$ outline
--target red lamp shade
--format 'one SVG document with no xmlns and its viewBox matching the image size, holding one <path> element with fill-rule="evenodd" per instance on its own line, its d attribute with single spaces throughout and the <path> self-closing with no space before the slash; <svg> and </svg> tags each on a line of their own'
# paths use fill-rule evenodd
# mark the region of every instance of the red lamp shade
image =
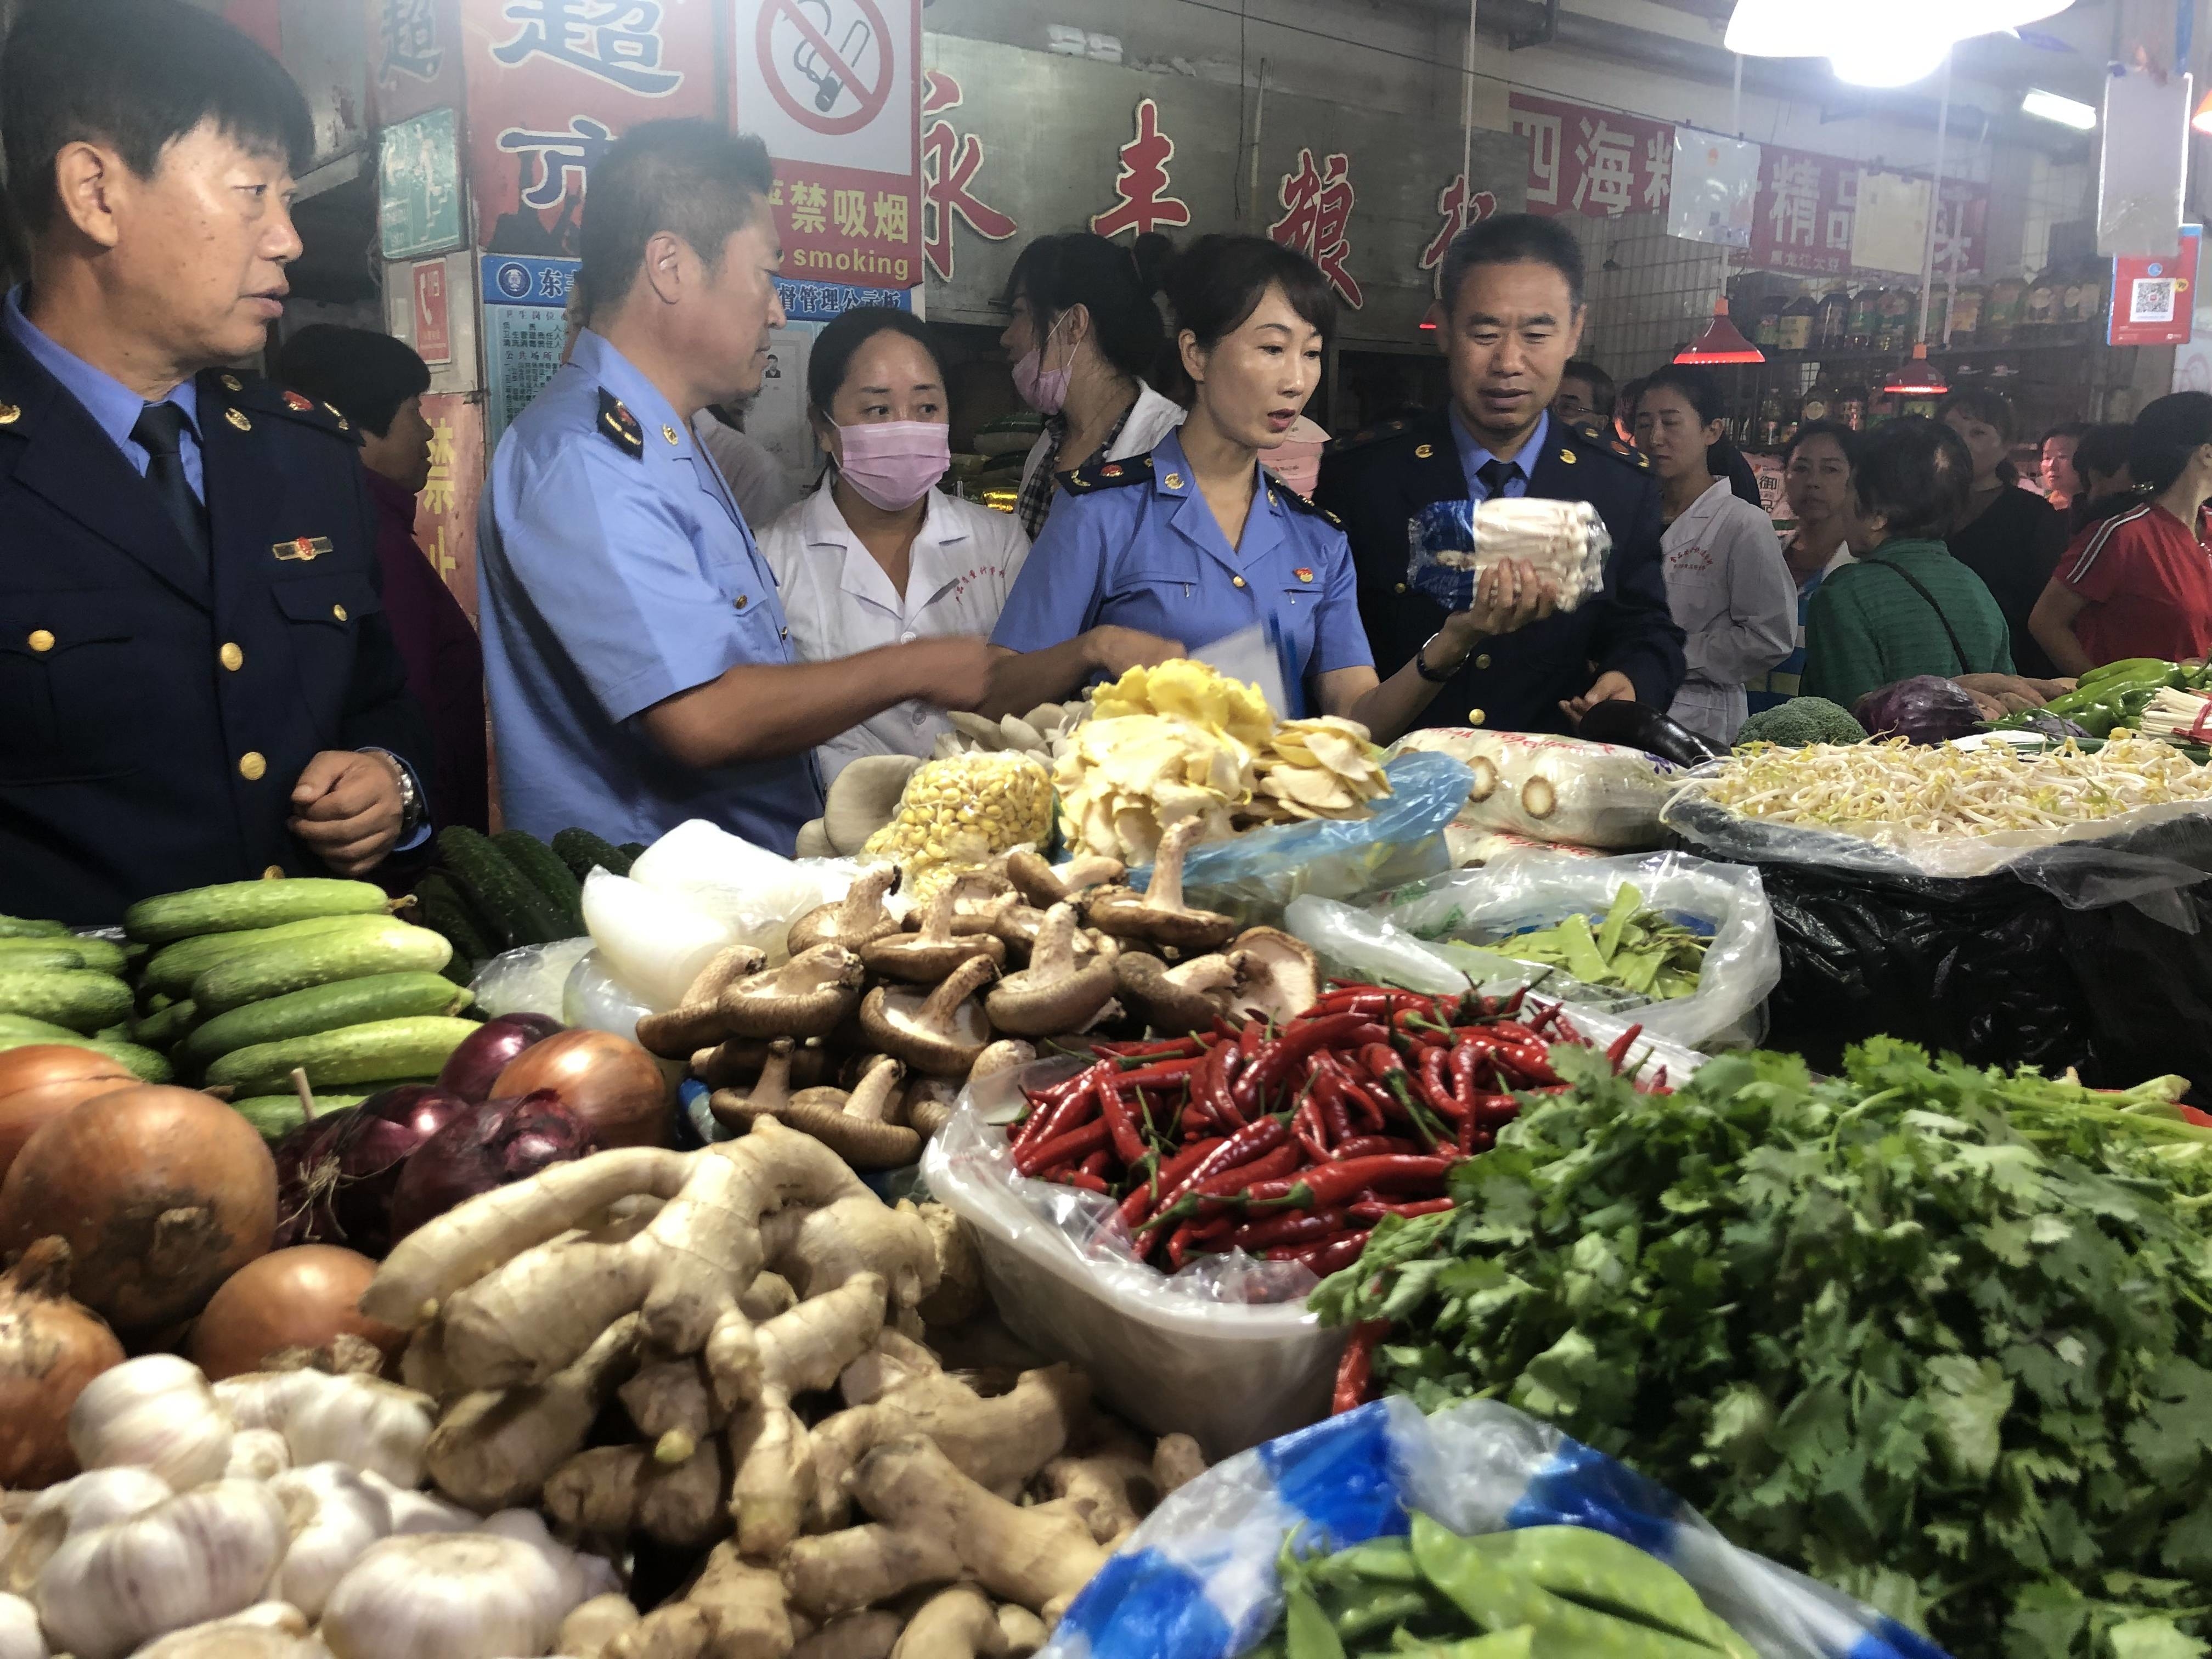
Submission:
<svg viewBox="0 0 2212 1659">
<path fill-rule="evenodd" d="M 1926 343 L 1915 343 L 1910 360 L 1881 387 L 1885 394 L 1918 396 L 1942 396 L 1949 390 L 1944 376 L 1929 360 Z"/>
<path fill-rule="evenodd" d="M 1764 354 L 1729 321 L 1728 300 L 1723 296 L 1716 301 L 1713 319 L 1705 332 L 1673 358 L 1675 363 L 1701 365 L 1764 363 Z"/>
</svg>

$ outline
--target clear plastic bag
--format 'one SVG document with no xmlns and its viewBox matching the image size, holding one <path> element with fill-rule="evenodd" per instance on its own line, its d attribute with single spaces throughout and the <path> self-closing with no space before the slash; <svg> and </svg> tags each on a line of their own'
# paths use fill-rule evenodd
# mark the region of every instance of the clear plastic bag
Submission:
<svg viewBox="0 0 2212 1659">
<path fill-rule="evenodd" d="M 592 949 L 575 961 L 564 986 L 556 1014 L 566 1024 L 608 1031 L 634 1040 L 637 1020 L 654 1010 L 613 974 L 603 952 Z"/>
<path fill-rule="evenodd" d="M 1643 750 L 1553 735 L 1449 727 L 1417 730 L 1401 739 L 1392 753 L 1441 752 L 1467 763 L 1473 777 L 1467 804 L 1456 817 L 1455 828 L 1522 836 L 1539 841 L 1619 850 L 1655 848 L 1666 839 L 1660 816 L 1681 769 Z"/>
<path fill-rule="evenodd" d="M 1471 608 L 1479 577 L 1507 559 L 1528 561 L 1540 578 L 1549 577 L 1559 586 L 1558 611 L 1569 612 L 1601 590 L 1612 540 L 1603 519 L 1590 503 L 1528 497 L 1437 501 L 1419 510 L 1408 526 L 1407 584 L 1453 611 Z"/>
<path fill-rule="evenodd" d="M 786 957 L 785 939 L 792 922 L 819 905 L 842 898 L 862 865 L 849 860 L 789 860 L 702 820 L 690 820 L 669 831 L 636 860 L 627 878 L 646 890 L 680 902 L 723 929 L 729 943 L 745 944 L 763 951 L 770 967 Z"/>
<path fill-rule="evenodd" d="M 1278 925 L 1288 903 L 1303 894 L 1348 900 L 1451 869 L 1450 854 L 1443 833 L 1465 803 L 1471 775 L 1467 767 L 1445 754 L 1407 754 L 1387 763 L 1393 794 L 1376 799 L 1370 817 L 1267 826 L 1192 849 L 1184 864 L 1185 900 L 1193 906 L 1233 915 L 1247 926 Z M 1150 879 L 1149 868 L 1132 873 L 1131 884 L 1141 889 Z"/>
<path fill-rule="evenodd" d="M 470 981 L 477 1010 L 490 1017 L 516 1012 L 530 1012 L 562 1020 L 565 988 L 577 963 L 593 947 L 591 939 L 585 937 L 545 945 L 526 946 L 507 951 L 487 961 Z"/>
<path fill-rule="evenodd" d="M 1651 1033 L 1693 1046 L 1756 1042 L 1763 1033 L 1762 1007 L 1782 974 L 1772 915 L 1756 869 L 1672 853 L 1592 860 L 1554 854 L 1526 854 L 1479 870 L 1456 872 L 1383 895 L 1368 907 L 1480 981 L 1510 980 L 1547 972 L 1546 988 L 1573 1006 L 1616 1012 L 1642 1022 Z M 1555 969 L 1516 966 L 1510 936 L 1554 925 L 1574 913 L 1601 919 L 1625 883 L 1636 886 L 1645 907 L 1708 939 L 1696 993 L 1658 1001 L 1618 986 L 1586 985 Z"/>
<path fill-rule="evenodd" d="M 1426 1419 L 1407 1399 L 1392 1398 L 1340 1415 L 1218 1464 L 1176 1492 L 1146 1518 L 1072 1604 L 1042 1653 L 1042 1659 L 1232 1659 L 1261 1640 L 1281 1614 L 1275 1559 L 1286 1534 L 1301 1528 L 1306 1547 L 1336 1548 L 1406 1533 L 1416 1510 L 1466 1534 L 1560 1523 L 1590 1527 L 1640 1547 L 1668 1564 L 1764 1659 L 1942 1659 L 1942 1650 L 1912 1630 L 1836 1590 L 1735 1546 L 1666 1489 L 1532 1417 L 1497 1401 L 1463 1401 Z"/>
<path fill-rule="evenodd" d="M 930 1192 L 972 1227 L 994 1303 L 1010 1329 L 1036 1348 L 1082 1364 L 1103 1399 L 1135 1423 L 1156 1433 L 1191 1432 L 1212 1457 L 1223 1456 L 1310 1420 L 1326 1409 L 1344 1333 L 1322 1328 L 1303 1304 L 1317 1280 L 1300 1264 L 1262 1261 L 1240 1253 L 1205 1256 L 1170 1277 L 1139 1260 L 1109 1198 L 1016 1175 L 1004 1125 L 1018 1113 L 1024 1088 L 1046 1085 L 1077 1071 L 1083 1060 L 1064 1055 L 992 1076 L 963 1093 L 948 1123 L 929 1143 L 920 1167 Z"/>
</svg>

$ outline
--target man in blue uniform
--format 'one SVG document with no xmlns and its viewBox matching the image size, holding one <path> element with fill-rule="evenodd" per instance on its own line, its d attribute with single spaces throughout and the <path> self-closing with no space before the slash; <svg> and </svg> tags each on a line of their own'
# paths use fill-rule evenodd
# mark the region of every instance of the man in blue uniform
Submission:
<svg viewBox="0 0 2212 1659">
<path fill-rule="evenodd" d="M 281 67 L 241 33 L 179 0 L 79 0 L 28 9 L 0 60 L 0 106 L 12 208 L 28 240 L 29 277 L 0 311 L 0 912 L 106 924 L 147 894 L 264 875 L 366 872 L 423 833 L 422 781 L 409 767 L 428 746 L 380 605 L 372 508 L 352 433 L 335 412 L 226 365 L 259 351 L 287 288 L 283 267 L 301 251 L 288 211 L 294 176 L 312 150 L 308 108 Z"/>
<path fill-rule="evenodd" d="M 1499 616 L 1461 660 L 1421 724 L 1479 724 L 1505 730 L 1568 732 L 1592 702 L 1630 697 L 1663 711 L 1684 677 L 1683 635 L 1670 617 L 1662 573 L 1659 489 L 1641 455 L 1596 430 L 1570 425 L 1549 413 L 1564 368 L 1579 344 L 1583 321 L 1583 260 L 1572 234 L 1553 221 L 1518 214 L 1479 222 L 1456 235 L 1443 260 L 1437 339 L 1447 356 L 1452 397 L 1448 409 L 1352 435 L 1327 451 L 1315 500 L 1344 520 L 1358 568 L 1360 611 L 1384 677 L 1421 651 L 1443 623 L 1443 608 L 1407 586 L 1408 526 L 1419 509 L 1435 501 L 1526 496 L 1589 501 L 1606 520 L 1613 542 L 1602 592 L 1571 611 L 1538 619 L 1532 608 Z"/>
<path fill-rule="evenodd" d="M 593 167 L 581 231 L 582 327 L 569 359 L 500 441 L 480 515 L 481 620 L 506 821 L 538 835 L 577 823 L 616 841 L 651 841 L 684 820 L 701 817 L 787 855 L 800 827 L 822 811 L 813 746 L 910 697 L 967 710 L 986 694 L 991 653 L 980 638 L 931 636 L 826 663 L 795 663 L 773 578 L 726 483 L 690 428 L 698 409 L 757 393 L 781 312 L 773 282 L 781 252 L 768 198 L 775 180 L 764 145 L 698 121 L 662 121 L 635 127 Z"/>
</svg>

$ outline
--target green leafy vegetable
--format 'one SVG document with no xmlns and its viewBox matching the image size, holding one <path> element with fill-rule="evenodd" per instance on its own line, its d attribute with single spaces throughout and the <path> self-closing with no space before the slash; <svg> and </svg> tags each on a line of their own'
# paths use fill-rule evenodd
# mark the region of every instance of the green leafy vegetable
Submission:
<svg viewBox="0 0 2212 1659">
<path fill-rule="evenodd" d="M 1387 1316 L 1401 1336 L 1376 1354 L 1376 1381 L 1430 1408 L 1468 1395 L 1505 1399 L 1669 1486 L 1739 1543 L 1804 1570 L 1923 1629 L 1958 1656 L 2194 1659 L 2212 1633 L 2212 1251 L 2198 1213 L 2212 1198 L 2212 1133 L 2178 1121 L 2173 1079 L 2110 1096 L 2034 1076 L 1984 1072 L 1882 1039 L 1850 1052 L 1844 1078 L 1815 1081 L 1795 1057 L 1756 1053 L 1716 1059 L 1675 1095 L 1640 1096 L 1595 1055 L 1557 1051 L 1568 1092 L 1528 1100 L 1493 1152 L 1457 1167 L 1453 1212 L 1379 1224 L 1360 1262 L 1319 1287 L 1313 1303 L 1330 1323 Z"/>
</svg>

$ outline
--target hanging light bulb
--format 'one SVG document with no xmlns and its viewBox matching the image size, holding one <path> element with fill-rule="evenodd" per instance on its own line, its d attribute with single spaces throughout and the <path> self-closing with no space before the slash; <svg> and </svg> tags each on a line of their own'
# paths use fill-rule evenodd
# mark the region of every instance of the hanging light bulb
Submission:
<svg viewBox="0 0 2212 1659">
<path fill-rule="evenodd" d="M 1673 358 L 1674 363 L 1702 365 L 1764 363 L 1765 355 L 1739 331 L 1730 319 L 1729 302 L 1724 295 L 1717 300 L 1712 320 L 1703 334 Z"/>
<path fill-rule="evenodd" d="M 2191 124 L 2192 130 L 2203 136 L 2212 137 L 2212 89 L 2209 89 L 2203 99 L 2199 102 L 2192 117 Z"/>
<path fill-rule="evenodd" d="M 1724 40 L 1729 50 L 1749 57 L 1829 57 L 1839 78 L 1862 86 L 1905 85 L 1935 71 L 1953 44 L 1985 33 L 2009 31 L 2066 9 L 2073 0 L 1861 0 L 1848 8 L 1810 5 L 1800 0 L 1738 0 Z"/>
<path fill-rule="evenodd" d="M 1899 369 L 1890 376 L 1881 389 L 1884 394 L 1930 397 L 1945 395 L 1949 390 L 1945 376 L 1929 361 L 1927 346 L 1924 342 L 1915 344 L 1910 357 Z"/>
</svg>

